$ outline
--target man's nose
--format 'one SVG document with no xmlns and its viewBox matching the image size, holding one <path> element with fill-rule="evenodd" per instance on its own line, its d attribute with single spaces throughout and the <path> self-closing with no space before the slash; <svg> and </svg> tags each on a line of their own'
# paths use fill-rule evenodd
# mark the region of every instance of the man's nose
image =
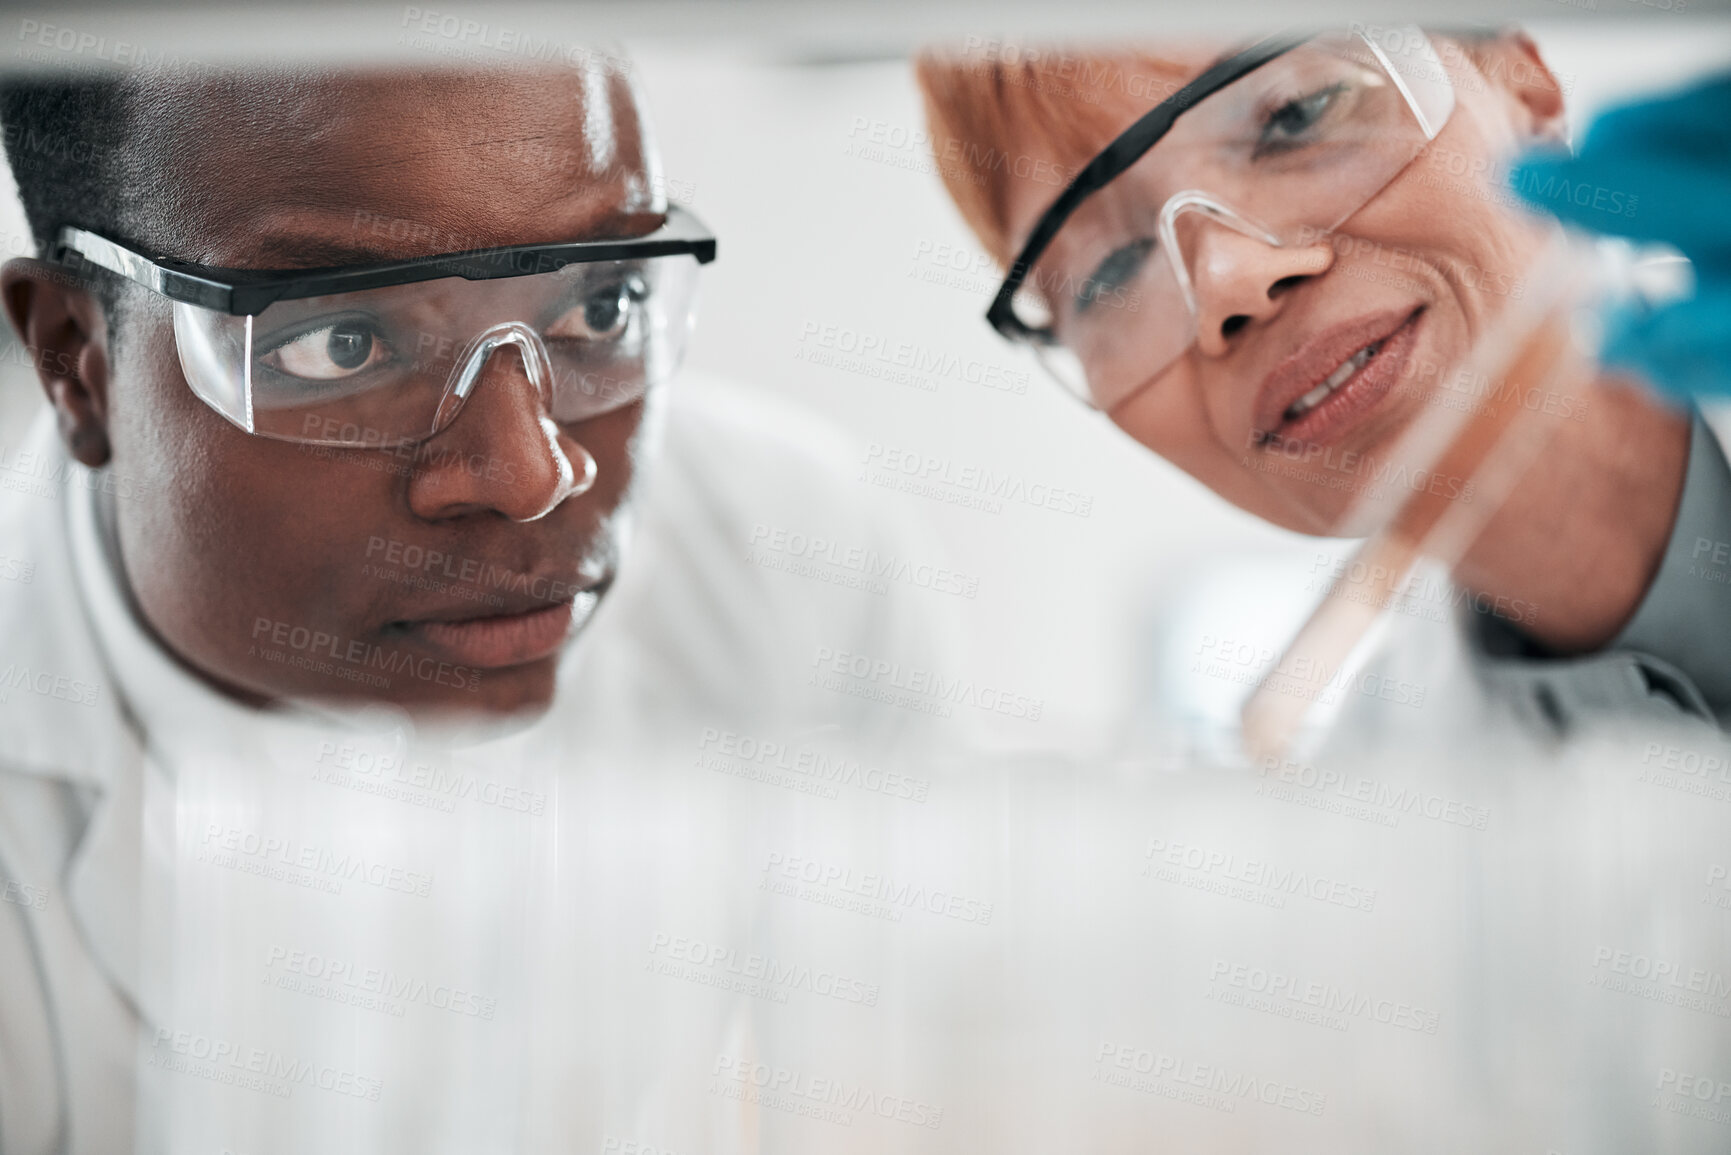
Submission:
<svg viewBox="0 0 1731 1155">
<path fill-rule="evenodd" d="M 1197 219 L 1189 240 L 1187 258 L 1197 309 L 1197 348 L 1205 355 L 1220 356 L 1230 351 L 1237 335 L 1257 322 L 1271 321 L 1285 308 L 1290 291 L 1310 278 L 1326 271 L 1333 264 L 1333 250 L 1326 241 L 1306 245 L 1276 246 L 1214 221 Z"/>
<path fill-rule="evenodd" d="M 481 512 L 496 512 L 516 521 L 532 521 L 549 513 L 569 496 L 586 491 L 594 481 L 595 459 L 551 419 L 539 389 L 528 373 L 520 349 L 508 343 L 491 352 L 463 406 L 451 424 L 420 447 L 408 490 L 411 509 L 423 519 L 440 520 Z"/>
</svg>

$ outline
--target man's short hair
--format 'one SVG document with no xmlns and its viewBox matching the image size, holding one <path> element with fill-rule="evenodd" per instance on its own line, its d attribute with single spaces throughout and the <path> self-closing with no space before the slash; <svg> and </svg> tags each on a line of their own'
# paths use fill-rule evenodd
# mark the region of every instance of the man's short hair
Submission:
<svg viewBox="0 0 1731 1155">
<path fill-rule="evenodd" d="M 0 83 L 0 134 L 38 256 L 49 257 L 61 227 L 72 225 L 121 239 L 130 235 L 126 215 L 129 183 L 123 149 L 129 100 L 126 85 L 118 76 L 11 77 Z M 86 279 L 109 319 L 112 339 L 120 282 L 114 277 L 92 276 Z"/>
</svg>

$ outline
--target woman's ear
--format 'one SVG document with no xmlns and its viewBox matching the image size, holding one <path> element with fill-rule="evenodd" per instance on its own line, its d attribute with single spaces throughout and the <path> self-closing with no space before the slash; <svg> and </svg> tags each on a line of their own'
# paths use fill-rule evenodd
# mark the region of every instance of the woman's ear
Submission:
<svg viewBox="0 0 1731 1155">
<path fill-rule="evenodd" d="M 0 299 L 57 417 L 61 436 L 73 457 L 90 468 L 106 465 L 111 457 L 111 444 L 107 428 L 108 402 L 107 320 L 100 305 L 86 287 L 57 266 L 38 260 L 23 258 L 8 261 L 0 270 Z"/>
<path fill-rule="evenodd" d="M 1512 102 L 1521 118 L 1520 128 L 1528 143 L 1566 144 L 1568 137 L 1563 86 L 1543 58 L 1535 42 L 1523 30 L 1511 29 L 1489 38 L 1468 43 L 1466 50 L 1493 92 L 1501 92 Z"/>
</svg>

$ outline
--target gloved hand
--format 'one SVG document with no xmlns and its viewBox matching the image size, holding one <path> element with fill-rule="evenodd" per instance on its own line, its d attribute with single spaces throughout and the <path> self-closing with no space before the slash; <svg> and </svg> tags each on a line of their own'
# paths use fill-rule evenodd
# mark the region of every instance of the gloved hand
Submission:
<svg viewBox="0 0 1731 1155">
<path fill-rule="evenodd" d="M 1677 397 L 1731 394 L 1731 74 L 1725 74 L 1669 97 L 1619 107 L 1602 114 L 1592 125 L 1576 156 L 1530 153 L 1509 173 L 1511 187 L 1530 204 L 1569 223 L 1595 232 L 1675 246 L 1692 260 L 1695 280 L 1694 295 L 1654 310 L 1621 309 L 1608 316 L 1602 363 L 1632 369 L 1662 391 Z"/>
</svg>

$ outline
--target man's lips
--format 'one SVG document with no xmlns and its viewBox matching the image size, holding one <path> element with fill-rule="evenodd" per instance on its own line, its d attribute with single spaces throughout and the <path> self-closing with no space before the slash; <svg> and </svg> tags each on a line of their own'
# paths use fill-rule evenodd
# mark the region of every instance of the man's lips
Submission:
<svg viewBox="0 0 1731 1155">
<path fill-rule="evenodd" d="M 535 662 L 556 654 L 572 634 L 585 623 L 598 604 L 607 583 L 603 581 L 559 601 L 511 599 L 504 612 L 475 616 L 472 605 L 391 622 L 384 632 L 445 656 L 449 661 L 480 669 L 500 669 Z"/>
<path fill-rule="evenodd" d="M 398 636 L 422 642 L 426 647 L 448 656 L 453 662 L 482 669 L 498 669 L 530 663 L 550 656 L 560 649 L 576 623 L 576 603 L 565 602 L 530 612 L 464 619 L 400 623 Z M 595 596 L 585 593 L 577 601 Z"/>
<path fill-rule="evenodd" d="M 1380 313 L 1338 325 L 1319 334 L 1273 369 L 1259 390 L 1253 429 L 1258 439 L 1324 442 L 1340 435 L 1394 388 L 1416 343 L 1417 322 L 1423 311 L 1423 306 Z"/>
</svg>

